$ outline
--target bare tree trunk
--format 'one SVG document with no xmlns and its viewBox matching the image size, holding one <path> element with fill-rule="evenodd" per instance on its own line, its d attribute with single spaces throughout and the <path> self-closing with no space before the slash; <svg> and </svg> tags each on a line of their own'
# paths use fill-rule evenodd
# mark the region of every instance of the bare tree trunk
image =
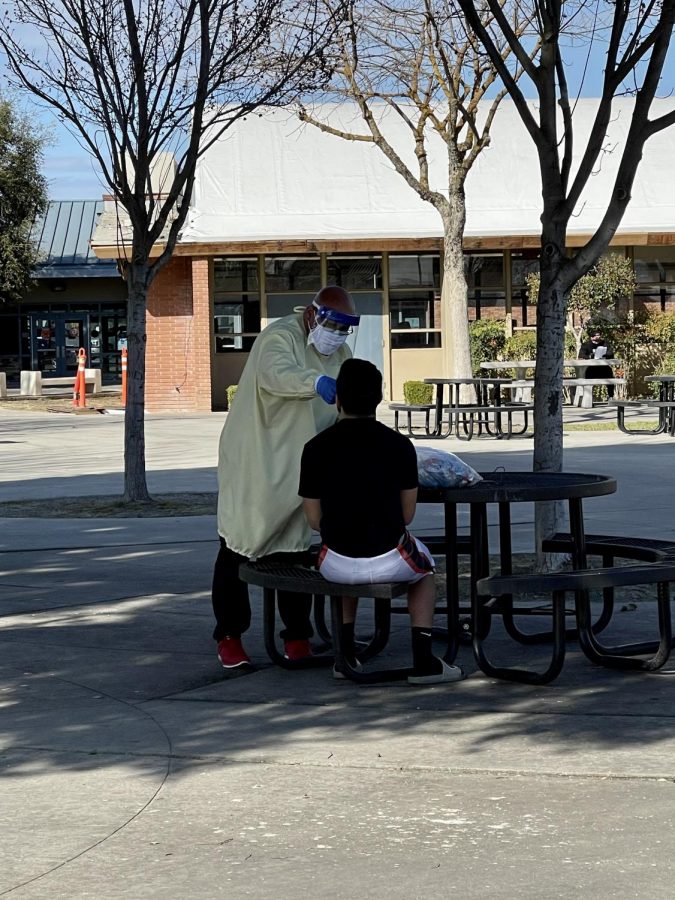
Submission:
<svg viewBox="0 0 675 900">
<path fill-rule="evenodd" d="M 468 321 L 468 291 L 464 267 L 463 238 L 466 217 L 465 196 L 463 187 L 450 192 L 449 201 L 449 209 L 442 214 L 444 231 L 443 274 L 441 297 L 444 336 L 443 345 L 443 366 L 447 377 L 466 378 L 472 375 Z"/>
<path fill-rule="evenodd" d="M 565 294 L 560 278 L 565 246 L 565 227 L 554 228 L 542 234 L 541 275 L 539 299 L 537 305 L 537 359 L 535 381 L 534 420 L 535 424 L 534 441 L 533 472 L 561 472 L 563 467 L 562 414 L 562 381 L 565 333 Z M 543 570 L 548 566 L 540 552 L 541 542 L 561 528 L 564 514 L 562 503 L 537 503 L 535 514 L 535 536 L 539 565 Z"/>
<path fill-rule="evenodd" d="M 148 281 L 148 263 L 131 263 L 127 270 L 128 300 L 128 319 L 127 328 L 128 350 L 128 367 L 124 449 L 125 462 L 124 501 L 148 502 L 151 500 L 147 487 L 145 465 L 144 406 L 146 335 L 146 316 Z"/>
</svg>

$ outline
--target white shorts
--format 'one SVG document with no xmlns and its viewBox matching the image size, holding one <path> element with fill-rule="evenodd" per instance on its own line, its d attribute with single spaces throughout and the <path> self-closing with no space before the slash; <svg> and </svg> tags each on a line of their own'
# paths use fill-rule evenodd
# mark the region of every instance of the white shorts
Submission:
<svg viewBox="0 0 675 900">
<path fill-rule="evenodd" d="M 348 584 L 361 584 L 391 582 L 401 582 L 414 583 L 434 572 L 434 562 L 430 552 L 424 544 L 407 531 L 398 546 L 390 551 L 372 558 L 354 558 L 341 555 L 324 545 L 319 556 L 317 566 L 322 576 L 332 582 Z"/>
</svg>

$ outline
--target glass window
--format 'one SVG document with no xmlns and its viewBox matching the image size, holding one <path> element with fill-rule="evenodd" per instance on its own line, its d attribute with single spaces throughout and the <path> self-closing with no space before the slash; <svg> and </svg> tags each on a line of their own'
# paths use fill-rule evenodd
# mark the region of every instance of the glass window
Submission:
<svg viewBox="0 0 675 900">
<path fill-rule="evenodd" d="M 328 284 L 333 284 L 341 286 L 350 291 L 380 289 L 382 285 L 382 270 L 381 257 L 333 257 L 328 259 Z"/>
<path fill-rule="evenodd" d="M 214 260 L 214 336 L 216 353 L 249 351 L 260 330 L 260 300 L 257 258 L 226 258 Z"/>
<path fill-rule="evenodd" d="M 469 320 L 472 321 L 484 318 L 503 319 L 505 310 L 505 294 L 503 291 L 499 292 L 491 292 L 478 289 L 469 292 L 468 303 Z"/>
<path fill-rule="evenodd" d="M 408 349 L 441 348 L 441 333 L 434 331 L 412 331 L 404 332 L 399 331 L 391 333 L 391 343 L 392 349 Z"/>
<path fill-rule="evenodd" d="M 434 296 L 432 292 L 428 292 L 427 296 L 421 295 L 410 295 L 402 296 L 392 295 L 390 299 L 390 320 L 392 329 L 405 329 L 440 328 L 439 310 L 437 310 Z"/>
<path fill-rule="evenodd" d="M 526 278 L 529 273 L 539 271 L 539 250 L 524 250 L 520 251 L 511 251 L 512 286 L 517 289 L 526 287 Z"/>
<path fill-rule="evenodd" d="M 464 266 L 467 283 L 470 292 L 475 289 L 482 289 L 502 290 L 504 286 L 504 277 L 503 254 L 482 255 L 464 254 Z"/>
<path fill-rule="evenodd" d="M 389 305 L 390 313 L 391 343 L 392 349 L 435 347 L 441 347 L 440 320 L 440 297 L 432 291 L 391 292 Z"/>
<path fill-rule="evenodd" d="M 265 288 L 267 292 L 301 291 L 318 290 L 321 286 L 320 261 L 318 257 L 296 257 L 292 258 L 272 257 L 266 257 L 264 262 L 265 276 Z"/>
<path fill-rule="evenodd" d="M 267 294 L 267 317 L 269 322 L 290 314 L 297 308 L 304 308 L 311 304 L 314 297 L 314 293 L 300 294 L 302 293 L 295 293 L 291 294 Z"/>
<path fill-rule="evenodd" d="M 497 318 L 503 315 L 505 304 L 504 275 L 504 258 L 502 252 L 486 254 L 464 254 L 464 268 L 468 291 L 469 315 L 470 320 L 479 319 L 484 317 Z"/>
<path fill-rule="evenodd" d="M 660 283 L 675 282 L 675 247 L 636 247 L 634 249 L 634 264 L 637 283 Z"/>
<path fill-rule="evenodd" d="M 530 301 L 527 290 L 526 279 L 528 274 L 539 271 L 539 250 L 535 249 L 511 250 L 512 290 L 512 317 L 517 327 L 526 327 L 534 324 L 536 320 L 536 305 Z"/>
<path fill-rule="evenodd" d="M 429 287 L 440 288 L 440 259 L 438 255 L 415 255 L 403 256 L 393 255 L 389 257 L 389 288 L 406 287 Z"/>
<path fill-rule="evenodd" d="M 243 292 L 259 290 L 258 264 L 257 258 L 245 259 L 216 259 L 214 263 L 214 291 L 216 295 L 221 292 Z"/>
<path fill-rule="evenodd" d="M 260 303 L 257 295 L 241 295 L 237 297 L 231 297 L 229 302 L 214 302 L 214 324 L 215 346 L 217 353 L 232 351 L 249 351 L 260 330 Z"/>
</svg>

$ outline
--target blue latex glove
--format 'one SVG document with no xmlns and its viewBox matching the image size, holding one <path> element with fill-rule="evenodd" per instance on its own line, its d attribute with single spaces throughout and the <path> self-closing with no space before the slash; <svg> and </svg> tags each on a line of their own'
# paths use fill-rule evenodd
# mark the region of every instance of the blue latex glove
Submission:
<svg viewBox="0 0 675 900">
<path fill-rule="evenodd" d="M 335 404 L 336 400 L 336 380 L 326 375 L 321 375 L 316 379 L 315 386 L 316 393 L 328 404 Z"/>
</svg>

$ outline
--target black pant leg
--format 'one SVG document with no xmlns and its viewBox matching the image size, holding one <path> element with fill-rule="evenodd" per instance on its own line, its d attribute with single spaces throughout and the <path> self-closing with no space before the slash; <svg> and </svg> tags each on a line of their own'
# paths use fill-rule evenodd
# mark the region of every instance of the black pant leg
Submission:
<svg viewBox="0 0 675 900">
<path fill-rule="evenodd" d="M 231 550 L 220 536 L 220 548 L 214 569 L 212 589 L 212 602 L 216 623 L 213 635 L 214 639 L 218 641 L 225 637 L 239 637 L 250 627 L 251 613 L 247 585 L 239 579 L 238 570 L 241 563 L 246 562 L 247 558 Z"/>
<path fill-rule="evenodd" d="M 613 371 L 611 366 L 590 366 L 585 369 L 585 377 L 590 379 L 611 378 L 613 377 Z M 612 399 L 614 395 L 614 385 L 608 385 L 607 390 L 608 398 Z"/>
<path fill-rule="evenodd" d="M 310 620 L 312 601 L 311 595 L 285 591 L 278 591 L 277 600 L 280 616 L 285 627 L 280 633 L 282 640 L 293 640 L 308 639 L 314 635 Z M 307 551 L 296 553 L 285 553 L 271 554 L 263 558 L 267 561 L 284 562 L 293 565 L 311 565 L 311 556 Z"/>
</svg>

